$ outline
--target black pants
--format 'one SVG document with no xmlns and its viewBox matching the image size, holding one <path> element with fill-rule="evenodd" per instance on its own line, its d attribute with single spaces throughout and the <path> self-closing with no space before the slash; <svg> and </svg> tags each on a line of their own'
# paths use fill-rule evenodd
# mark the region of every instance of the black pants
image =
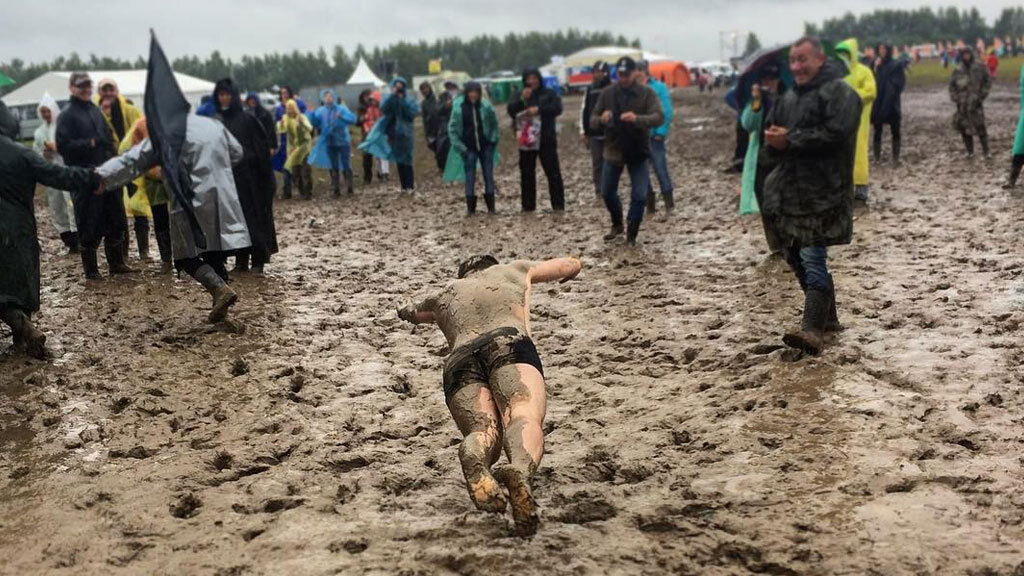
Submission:
<svg viewBox="0 0 1024 576">
<path fill-rule="evenodd" d="M 564 210 L 565 205 L 564 196 L 564 189 L 556 143 L 542 144 L 539 151 L 520 151 L 521 193 L 521 203 L 523 211 L 534 211 L 536 207 L 537 188 L 536 179 L 536 164 L 539 156 L 542 167 L 547 178 L 551 205 L 554 210 Z"/>
<path fill-rule="evenodd" d="M 227 254 L 223 252 L 206 252 L 197 257 L 177 260 L 174 261 L 175 267 L 178 271 L 183 271 L 193 277 L 201 266 L 205 264 L 209 265 L 223 280 L 228 281 L 228 273 L 225 265 Z"/>
<path fill-rule="evenodd" d="M 447 137 L 442 140 L 438 140 L 437 149 L 435 152 L 435 157 L 438 167 L 442 174 L 446 167 L 447 161 L 451 146 L 450 141 Z"/>
<path fill-rule="evenodd" d="M 901 121 L 898 120 L 889 124 L 892 138 L 893 156 L 894 161 L 899 159 L 901 144 Z M 880 159 L 881 155 L 883 135 L 885 124 L 875 124 L 873 127 L 873 149 L 874 157 L 876 161 Z"/>
<path fill-rule="evenodd" d="M 85 249 L 96 250 L 99 246 L 104 239 L 108 245 L 120 247 L 127 234 L 127 223 L 120 189 L 97 196 L 91 191 L 78 191 L 73 194 L 75 218 L 81 244 Z"/>
<path fill-rule="evenodd" d="M 151 206 L 153 217 L 153 225 L 155 234 L 165 231 L 169 231 L 169 213 L 168 204 L 164 203 Z"/>
<path fill-rule="evenodd" d="M 741 122 L 738 119 L 735 128 L 736 143 L 734 153 L 733 164 L 740 167 L 743 165 L 749 143 L 749 134 L 743 127 Z"/>
<path fill-rule="evenodd" d="M 373 176 L 373 155 L 366 153 L 362 153 L 362 161 L 363 175 L 364 183 L 368 184 L 372 182 Z"/>
<path fill-rule="evenodd" d="M 399 175 L 401 190 L 414 190 L 414 170 L 412 164 L 398 164 L 397 167 Z"/>
</svg>

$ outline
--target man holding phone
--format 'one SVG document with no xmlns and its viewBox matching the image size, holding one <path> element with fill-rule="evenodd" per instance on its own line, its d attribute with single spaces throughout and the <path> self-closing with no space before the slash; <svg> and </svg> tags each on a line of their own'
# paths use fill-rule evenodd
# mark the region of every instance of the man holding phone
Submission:
<svg viewBox="0 0 1024 576">
<path fill-rule="evenodd" d="M 790 48 L 789 64 L 796 86 L 777 101 L 768 118 L 761 160 L 771 172 L 766 178 L 762 211 L 779 237 L 787 259 L 806 296 L 801 328 L 784 334 L 786 345 L 817 355 L 823 348 L 823 332 L 840 329 L 836 310 L 834 282 L 826 263 L 826 246 L 849 244 L 852 239 L 853 175 L 861 102 L 856 92 L 844 82 L 846 71 L 840 63 L 827 59 L 821 43 L 817 38 L 803 37 Z"/>
</svg>

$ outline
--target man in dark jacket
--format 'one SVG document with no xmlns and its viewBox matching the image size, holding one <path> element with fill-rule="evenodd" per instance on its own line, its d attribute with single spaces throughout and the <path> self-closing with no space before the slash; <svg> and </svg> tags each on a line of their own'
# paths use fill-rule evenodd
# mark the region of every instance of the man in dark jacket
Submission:
<svg viewBox="0 0 1024 576">
<path fill-rule="evenodd" d="M 451 118 L 453 102 L 459 96 L 459 89 L 457 84 L 447 80 L 444 85 L 445 91 L 441 93 L 438 99 L 438 126 L 435 157 L 439 170 L 444 171 L 446 166 L 449 152 L 451 148 L 451 142 L 448 133 L 448 126 Z"/>
<path fill-rule="evenodd" d="M 651 88 L 638 81 L 639 72 L 637 63 L 631 58 L 623 57 L 616 64 L 618 80 L 614 86 L 603 90 L 590 117 L 590 123 L 593 128 L 603 128 L 606 137 L 604 143 L 602 189 L 606 206 L 610 213 L 612 224 L 611 231 L 604 240 L 612 240 L 623 232 L 623 206 L 618 194 L 618 183 L 624 169 L 628 170 L 632 186 L 628 220 L 627 241 L 628 245 L 635 245 L 646 206 L 646 197 L 649 185 L 650 130 L 662 124 L 663 120 L 662 108 L 657 95 Z"/>
<path fill-rule="evenodd" d="M 93 171 L 82 168 L 69 168 L 47 161 L 37 153 L 13 140 L 18 137 L 17 123 L 4 104 L 0 101 L 0 248 L 0 319 L 11 328 L 16 350 L 25 350 L 34 357 L 42 359 L 45 355 L 45 335 L 33 326 L 29 316 L 40 309 L 40 251 L 34 211 L 34 196 L 39 183 L 59 190 L 82 191 L 89 194 L 99 186 L 99 178 Z"/>
<path fill-rule="evenodd" d="M 850 243 L 852 236 L 853 192 L 853 171 L 861 108 L 860 98 L 844 80 L 846 69 L 839 62 L 827 61 L 820 41 L 805 36 L 790 48 L 790 66 L 796 85 L 777 101 L 768 118 L 761 158 L 772 170 L 765 180 L 763 211 L 771 221 L 784 249 L 786 257 L 805 293 L 802 328 L 787 333 L 783 339 L 786 344 L 812 354 L 818 354 L 823 346 L 823 331 L 839 328 L 835 305 L 835 286 L 827 267 L 827 246 Z"/>
<path fill-rule="evenodd" d="M 419 90 L 423 98 L 421 105 L 422 119 L 424 127 L 424 132 L 428 148 L 436 157 L 437 145 L 437 136 L 439 131 L 440 121 L 440 104 L 429 82 L 424 81 L 419 85 Z M 443 166 L 441 170 L 443 173 Z"/>
<path fill-rule="evenodd" d="M 601 184 L 604 142 L 605 138 L 603 127 L 593 128 L 590 123 L 590 116 L 603 90 L 611 84 L 608 63 L 598 60 L 593 67 L 593 81 L 586 89 L 581 108 L 580 127 L 580 132 L 591 153 L 592 167 L 592 176 L 597 197 L 602 198 Z"/>
<path fill-rule="evenodd" d="M 521 202 L 523 211 L 530 212 L 536 210 L 536 164 L 538 156 L 548 181 L 552 210 L 563 211 L 565 206 L 564 189 L 557 149 L 556 122 L 563 109 L 561 98 L 553 91 L 543 85 L 540 71 L 536 68 L 527 68 L 523 74 L 524 89 L 513 96 L 507 107 L 508 113 L 517 127 L 522 122 L 540 118 L 539 150 L 520 148 Z"/>
<path fill-rule="evenodd" d="M 235 254 L 235 272 L 248 272 L 250 257 L 252 261 L 252 272 L 262 274 L 270 256 L 278 251 L 273 206 L 276 185 L 270 151 L 271 142 L 276 140 L 276 135 L 267 134 L 257 117 L 244 111 L 238 89 L 229 77 L 218 81 L 215 86 L 214 97 L 217 107 L 217 117 L 241 145 L 243 150 L 243 160 L 232 167 L 233 176 L 246 223 L 251 239 L 251 248 L 242 250 Z"/>
<path fill-rule="evenodd" d="M 258 93 L 254 92 L 250 92 L 247 96 L 245 102 L 246 111 L 257 119 L 270 140 L 269 144 L 271 157 L 276 153 L 279 142 L 277 135 L 276 123 L 272 114 L 261 104 Z"/>
<path fill-rule="evenodd" d="M 86 72 L 74 72 L 70 79 L 71 98 L 67 108 L 59 117 L 56 132 L 56 143 L 58 151 L 67 166 L 95 168 L 115 155 L 114 137 L 102 112 L 92 101 L 92 80 Z M 102 239 L 110 274 L 135 272 L 125 265 L 121 244 L 127 232 L 122 196 L 118 194 L 95 195 L 88 191 L 80 190 L 73 194 L 74 211 L 82 249 L 81 254 L 86 279 L 99 279 L 97 251 Z"/>
<path fill-rule="evenodd" d="M 901 98 L 906 84 L 905 63 L 895 60 L 892 56 L 891 48 L 884 44 L 879 46 L 879 55 L 882 61 L 875 73 L 877 95 L 871 114 L 871 122 L 874 129 L 873 139 L 874 149 L 874 158 L 876 162 L 880 161 L 884 125 L 889 125 L 892 137 L 892 162 L 898 165 L 901 148 Z"/>
<path fill-rule="evenodd" d="M 955 127 L 960 133 L 964 142 L 968 157 L 973 157 L 974 151 L 973 137 L 975 134 L 979 137 L 984 157 L 989 158 L 989 144 L 983 106 L 983 102 L 988 96 L 991 86 L 991 77 L 984 63 L 977 62 L 972 48 L 963 48 L 960 52 L 960 64 L 952 75 L 949 88 L 951 98 L 957 107 L 953 121 Z"/>
</svg>

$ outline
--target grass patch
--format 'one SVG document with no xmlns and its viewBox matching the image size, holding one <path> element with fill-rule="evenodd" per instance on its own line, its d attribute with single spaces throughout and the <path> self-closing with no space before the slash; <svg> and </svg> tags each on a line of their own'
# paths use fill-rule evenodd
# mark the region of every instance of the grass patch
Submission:
<svg viewBox="0 0 1024 576">
<path fill-rule="evenodd" d="M 908 71 L 907 78 L 908 86 L 918 87 L 923 86 L 932 86 L 948 84 L 955 65 L 951 62 L 948 68 L 943 68 L 941 61 L 937 59 L 923 60 L 916 64 L 912 64 Z M 1024 63 L 1024 56 L 1001 58 L 995 82 L 1017 84 L 1021 67 Z"/>
</svg>

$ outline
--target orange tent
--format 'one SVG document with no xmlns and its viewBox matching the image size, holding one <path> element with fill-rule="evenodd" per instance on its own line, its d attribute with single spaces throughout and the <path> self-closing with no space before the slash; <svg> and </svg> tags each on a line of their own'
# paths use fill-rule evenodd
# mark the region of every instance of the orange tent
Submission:
<svg viewBox="0 0 1024 576">
<path fill-rule="evenodd" d="M 685 64 L 677 61 L 656 61 L 649 64 L 650 75 L 664 82 L 669 88 L 684 87 L 691 85 L 691 78 L 690 73 Z"/>
</svg>

